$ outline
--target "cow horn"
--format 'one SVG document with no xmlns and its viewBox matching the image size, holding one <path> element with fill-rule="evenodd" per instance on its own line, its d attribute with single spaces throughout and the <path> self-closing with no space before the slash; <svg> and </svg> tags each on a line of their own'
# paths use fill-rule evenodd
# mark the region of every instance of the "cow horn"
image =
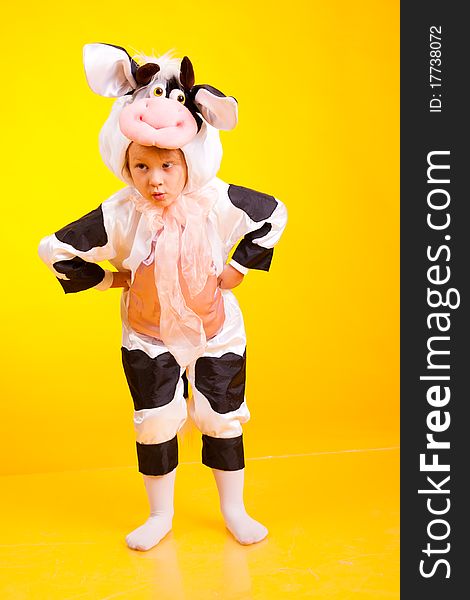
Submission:
<svg viewBox="0 0 470 600">
<path fill-rule="evenodd" d="M 194 85 L 195 81 L 194 70 L 190 59 L 185 55 L 181 62 L 180 69 L 180 81 L 182 85 L 186 90 L 190 90 Z"/>
<path fill-rule="evenodd" d="M 146 63 L 146 64 L 139 66 L 134 77 L 136 81 L 139 85 L 144 85 L 148 84 L 154 75 L 160 70 L 160 66 L 155 63 Z"/>
</svg>

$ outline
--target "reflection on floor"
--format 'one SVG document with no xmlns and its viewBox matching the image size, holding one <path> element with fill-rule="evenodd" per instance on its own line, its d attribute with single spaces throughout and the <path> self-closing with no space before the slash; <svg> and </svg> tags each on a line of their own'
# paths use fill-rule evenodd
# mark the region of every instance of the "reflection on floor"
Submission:
<svg viewBox="0 0 470 600">
<path fill-rule="evenodd" d="M 398 448 L 331 452 L 247 460 L 245 497 L 248 510 L 270 528 L 268 539 L 249 548 L 238 545 L 224 528 L 218 509 L 216 490 L 210 471 L 199 464 L 187 463 L 178 467 L 174 529 L 158 546 L 145 553 L 129 550 L 124 543 L 125 535 L 146 519 L 146 506 L 143 485 L 135 467 L 48 474 L 0 477 L 2 525 L 0 543 L 0 599 L 5 600 L 103 600 L 108 599 L 139 600 L 220 599 L 235 600 L 299 598 L 376 600 L 399 598 L 399 525 Z"/>
</svg>

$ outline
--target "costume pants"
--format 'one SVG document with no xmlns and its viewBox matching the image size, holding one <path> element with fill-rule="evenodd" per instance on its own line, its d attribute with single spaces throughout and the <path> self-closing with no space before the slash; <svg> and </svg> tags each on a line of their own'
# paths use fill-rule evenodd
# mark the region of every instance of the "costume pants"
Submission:
<svg viewBox="0 0 470 600">
<path fill-rule="evenodd" d="M 225 320 L 220 332 L 208 341 L 205 353 L 195 361 L 182 368 L 161 341 L 132 330 L 123 318 L 123 335 L 122 358 L 125 373 L 134 404 L 134 423 L 139 471 L 146 475 L 163 475 L 173 470 L 178 464 L 177 433 L 186 420 L 188 412 L 202 434 L 202 462 L 209 467 L 224 470 L 238 470 L 244 468 L 244 455 L 242 433 L 242 424 L 248 421 L 250 417 L 245 398 L 246 340 L 243 319 L 237 300 L 230 290 L 222 290 L 224 300 Z M 184 387 L 182 375 L 186 372 L 193 391 L 192 398 L 187 402 L 183 395 Z"/>
</svg>

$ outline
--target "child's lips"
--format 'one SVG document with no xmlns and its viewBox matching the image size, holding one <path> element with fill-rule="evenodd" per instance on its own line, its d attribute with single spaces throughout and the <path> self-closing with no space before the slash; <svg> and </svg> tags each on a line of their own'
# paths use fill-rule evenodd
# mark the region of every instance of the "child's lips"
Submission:
<svg viewBox="0 0 470 600">
<path fill-rule="evenodd" d="M 161 193 L 152 193 L 152 197 L 156 200 L 163 200 L 165 197 L 165 193 L 163 192 Z"/>
</svg>

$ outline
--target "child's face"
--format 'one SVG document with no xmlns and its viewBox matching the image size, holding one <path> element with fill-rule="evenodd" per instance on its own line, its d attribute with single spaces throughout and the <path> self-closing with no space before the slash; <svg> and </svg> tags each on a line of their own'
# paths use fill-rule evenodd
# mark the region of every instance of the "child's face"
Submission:
<svg viewBox="0 0 470 600">
<path fill-rule="evenodd" d="M 187 179 L 187 168 L 183 153 L 179 150 L 162 149 L 152 146 L 144 146 L 134 142 L 129 146 L 128 157 L 128 167 L 135 186 L 143 197 L 164 208 L 170 206 L 182 192 Z"/>
</svg>

